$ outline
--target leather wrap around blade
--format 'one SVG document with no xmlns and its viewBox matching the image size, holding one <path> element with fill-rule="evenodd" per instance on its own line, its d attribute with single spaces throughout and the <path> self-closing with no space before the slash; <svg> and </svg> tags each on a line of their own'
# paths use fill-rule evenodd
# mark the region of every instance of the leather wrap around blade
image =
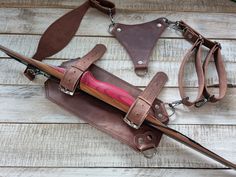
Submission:
<svg viewBox="0 0 236 177">
<path fill-rule="evenodd" d="M 87 122 L 91 125 L 102 131 L 107 133 L 116 139 L 128 145 L 134 149 L 141 152 L 152 149 L 157 147 L 159 143 L 162 136 L 161 132 L 147 125 L 142 124 L 139 129 L 135 129 L 126 124 L 123 120 L 125 113 L 101 101 L 96 98 L 89 95 L 84 92 L 79 90 L 75 92 L 73 97 L 69 95 L 65 94 L 58 89 L 60 83 L 50 79 L 45 82 L 46 95 L 48 99 L 62 107 Z M 102 69 L 93 64 L 87 69 L 100 81 L 107 82 L 125 90 L 134 97 L 138 97 L 141 92 L 137 87 L 133 86 Z M 151 107 L 150 112 L 162 122 L 167 124 L 168 118 L 163 102 L 157 99 L 155 99 Z M 82 59 L 76 59 L 63 63 L 64 68 L 69 68 Z M 163 80 L 166 79 L 164 74 Z"/>
</svg>

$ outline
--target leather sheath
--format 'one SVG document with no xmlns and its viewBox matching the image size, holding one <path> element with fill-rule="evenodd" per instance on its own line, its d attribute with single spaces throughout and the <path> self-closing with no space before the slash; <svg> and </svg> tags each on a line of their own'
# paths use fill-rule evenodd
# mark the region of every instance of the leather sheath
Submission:
<svg viewBox="0 0 236 177">
<path fill-rule="evenodd" d="M 59 85 L 59 80 L 58 82 L 53 79 L 48 79 L 45 83 L 46 97 L 51 101 L 55 103 L 61 107 L 74 114 L 91 125 L 104 132 L 109 134 L 114 138 L 128 145 L 137 151 L 142 152 L 152 149 L 157 147 L 159 143 L 162 136 L 161 132 L 147 125 L 142 124 L 139 129 L 135 129 L 126 124 L 123 120 L 125 113 L 89 95 L 82 91 L 77 90 L 73 97 L 69 95 L 63 93 L 58 89 Z M 88 69 L 98 80 L 109 83 L 128 91 L 133 97 L 137 98 L 141 91 L 137 87 L 133 86 L 93 64 Z M 168 123 L 168 116 L 162 101 L 155 99 L 151 108 L 150 113 L 156 117 L 162 122 L 166 124 Z M 73 65 L 78 59 L 76 59 L 63 63 L 63 66 L 67 68 Z"/>
</svg>

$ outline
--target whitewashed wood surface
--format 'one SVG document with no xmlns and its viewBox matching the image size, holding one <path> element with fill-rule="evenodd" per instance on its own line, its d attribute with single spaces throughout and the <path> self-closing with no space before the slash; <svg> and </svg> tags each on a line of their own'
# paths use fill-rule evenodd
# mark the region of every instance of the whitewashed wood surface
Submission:
<svg viewBox="0 0 236 177">
<path fill-rule="evenodd" d="M 236 176 L 236 172 L 225 167 L 165 136 L 161 140 L 157 156 L 152 159 L 146 159 L 123 144 L 113 139 L 109 136 L 91 127 L 84 121 L 60 108 L 46 99 L 44 95 L 43 83 L 46 79 L 40 76 L 32 82 L 28 81 L 23 75 L 24 66 L 14 61 L 2 53 L 0 53 L 0 166 L 0 177 L 7 177 L 17 176 L 22 177 L 64 176 L 69 177 L 75 176 L 104 177 L 118 176 L 131 177 L 157 177 L 186 177 L 190 175 L 194 177 L 204 176 L 209 177 L 231 177 Z M 82 56 L 88 52 L 96 43 L 104 43 L 108 49 L 102 60 L 97 62 L 98 65 L 119 77 L 141 88 L 145 87 L 157 71 L 164 71 L 169 75 L 169 81 L 159 97 L 167 102 L 179 99 L 177 84 L 177 75 L 179 66 L 183 56 L 190 45 L 177 33 L 171 29 L 167 30 L 158 42 L 151 57 L 149 73 L 143 78 L 137 77 L 133 71 L 133 67 L 128 55 L 122 47 L 107 31 L 109 20 L 106 16 L 91 8 L 82 22 L 81 27 L 72 41 L 65 49 L 54 56 L 44 61 L 53 64 L 59 64 L 63 61 Z M 140 0 L 111 0 L 117 4 L 118 9 L 115 21 L 132 24 L 145 22 L 160 17 L 166 17 L 172 20 L 183 20 L 207 37 L 219 41 L 222 45 L 222 53 L 225 61 L 228 77 L 228 83 L 235 87 L 236 83 L 236 3 L 229 0 L 202 1 L 196 0 L 150 0 L 146 1 Z M 36 49 L 39 38 L 46 28 L 57 18 L 84 2 L 84 0 L 23 0 L 19 1 L 13 0 L 0 0 L 0 44 L 19 52 L 27 56 L 32 56 Z M 228 91 L 224 100 L 215 104 L 208 104 L 202 109 L 179 107 L 176 115 L 170 122 L 171 127 L 191 137 L 210 149 L 236 163 L 236 89 L 232 87 Z M 187 68 L 185 81 L 189 95 L 193 97 L 196 93 L 197 81 L 193 63 L 190 63 Z M 209 84 L 217 83 L 217 76 L 212 63 L 209 69 L 208 80 Z M 218 92 L 215 87 L 212 92 Z"/>
</svg>

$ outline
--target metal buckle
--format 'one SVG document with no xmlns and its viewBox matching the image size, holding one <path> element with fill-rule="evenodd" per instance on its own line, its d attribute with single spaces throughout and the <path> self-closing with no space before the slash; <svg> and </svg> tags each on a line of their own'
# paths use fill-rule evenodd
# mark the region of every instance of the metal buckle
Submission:
<svg viewBox="0 0 236 177">
<path fill-rule="evenodd" d="M 127 113 L 123 120 L 125 121 L 123 122 L 125 122 L 130 126 L 135 129 L 137 129 L 141 126 L 139 126 L 129 120 L 127 116 L 129 114 Z"/>
<path fill-rule="evenodd" d="M 74 92 L 69 90 L 64 87 L 60 85 L 59 87 L 60 91 L 68 95 L 73 96 L 74 94 Z"/>
</svg>

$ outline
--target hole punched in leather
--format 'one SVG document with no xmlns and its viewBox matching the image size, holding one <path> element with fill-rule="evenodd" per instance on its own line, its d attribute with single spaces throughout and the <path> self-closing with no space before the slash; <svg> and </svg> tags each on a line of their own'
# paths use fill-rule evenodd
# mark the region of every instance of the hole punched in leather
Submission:
<svg viewBox="0 0 236 177">
<path fill-rule="evenodd" d="M 124 120 L 127 124 L 133 128 L 138 129 L 142 124 L 150 112 L 154 101 L 156 97 L 157 97 L 164 86 L 168 78 L 166 74 L 162 72 L 158 72 L 153 78 L 143 92 L 141 92 L 141 93 L 134 102 L 129 109 L 129 110 L 124 119 Z M 158 117 L 162 118 L 163 114 L 159 112 Z"/>
<path fill-rule="evenodd" d="M 66 70 L 62 79 L 60 82 L 60 90 L 66 94 L 73 95 L 79 83 L 79 81 L 83 73 L 96 61 L 102 57 L 106 50 L 106 48 L 105 46 L 101 44 L 97 44 L 89 53 L 80 59 L 69 68 Z"/>
</svg>

